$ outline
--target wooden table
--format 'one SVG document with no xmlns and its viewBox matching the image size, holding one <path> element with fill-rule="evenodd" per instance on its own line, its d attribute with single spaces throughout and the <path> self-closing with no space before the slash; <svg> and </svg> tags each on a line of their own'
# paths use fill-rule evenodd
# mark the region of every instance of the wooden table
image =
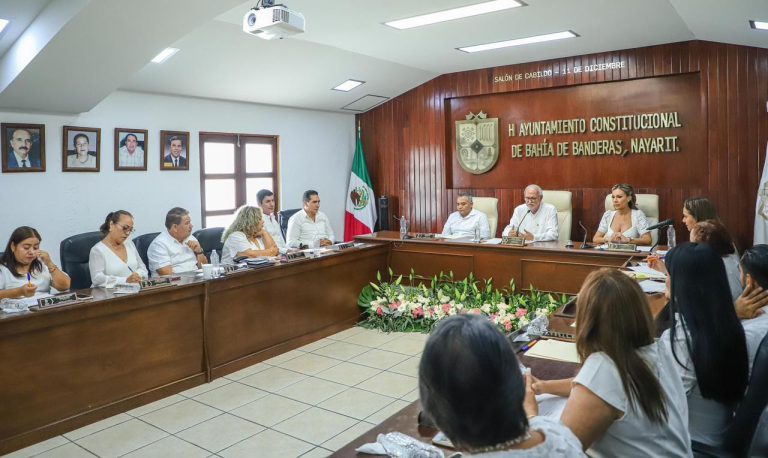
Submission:
<svg viewBox="0 0 768 458">
<path fill-rule="evenodd" d="M 496 287 L 504 287 L 513 279 L 519 290 L 533 286 L 536 290 L 573 294 L 577 293 L 587 275 L 594 270 L 603 267 L 622 267 L 632 260 L 644 258 L 647 254 L 640 252 L 635 253 L 615 252 L 593 249 L 566 248 L 558 242 L 538 242 L 521 247 L 470 242 L 466 239 L 451 240 L 437 239 L 413 239 L 401 240 L 397 231 L 383 231 L 369 235 L 356 237 L 356 241 L 391 244 L 391 250 L 388 264 L 396 274 L 409 274 L 412 268 L 417 275 L 428 277 L 452 271 L 456 279 L 463 279 L 472 271 L 477 279 L 493 278 Z"/>
<path fill-rule="evenodd" d="M 0 388 L 0 455 L 201 384 L 352 326 L 361 314 L 356 304 L 359 292 L 387 264 L 388 246 L 372 245 L 331 254 L 315 259 L 299 260 L 268 268 L 238 272 L 221 279 L 208 281 L 185 277 L 175 286 L 143 291 L 136 295 L 120 296 L 99 288 L 84 291 L 94 296 L 93 301 L 42 311 L 0 315 Z"/>
</svg>

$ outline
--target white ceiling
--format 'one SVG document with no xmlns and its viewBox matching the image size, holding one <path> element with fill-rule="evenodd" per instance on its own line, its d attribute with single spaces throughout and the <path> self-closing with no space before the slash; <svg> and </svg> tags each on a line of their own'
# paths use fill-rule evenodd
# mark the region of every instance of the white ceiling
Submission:
<svg viewBox="0 0 768 458">
<path fill-rule="evenodd" d="M 368 94 L 392 98 L 443 73 L 696 39 L 768 48 L 768 32 L 749 29 L 748 19 L 768 21 L 768 0 L 527 0 L 525 7 L 409 30 L 396 30 L 381 24 L 387 21 L 474 3 L 479 0 L 339 0 L 332 2 L 313 0 L 284 0 L 291 9 L 305 14 L 307 32 L 283 40 L 265 41 L 241 32 L 241 18 L 257 0 L 243 3 L 239 0 L 0 0 L 0 18 L 11 19 L 11 25 L 0 37 L 0 109 L 72 113 L 87 112 L 115 89 L 180 95 L 336 111 Z M 473 54 L 456 51 L 457 47 L 561 31 L 574 30 L 579 38 Z M 148 63 L 155 54 L 169 45 L 182 50 L 162 65 Z M 329 90 L 349 77 L 367 83 L 347 93 Z"/>
</svg>

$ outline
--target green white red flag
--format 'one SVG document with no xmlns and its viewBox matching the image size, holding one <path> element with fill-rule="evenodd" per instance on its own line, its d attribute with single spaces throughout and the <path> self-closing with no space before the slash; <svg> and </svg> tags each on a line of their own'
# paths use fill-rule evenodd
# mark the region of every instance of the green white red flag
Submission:
<svg viewBox="0 0 768 458">
<path fill-rule="evenodd" d="M 372 182 L 370 178 L 364 156 L 359 127 L 358 132 L 355 151 L 347 195 L 346 202 L 344 241 L 352 241 L 355 236 L 372 233 L 377 217 L 375 205 L 375 198 L 372 187 Z"/>
</svg>

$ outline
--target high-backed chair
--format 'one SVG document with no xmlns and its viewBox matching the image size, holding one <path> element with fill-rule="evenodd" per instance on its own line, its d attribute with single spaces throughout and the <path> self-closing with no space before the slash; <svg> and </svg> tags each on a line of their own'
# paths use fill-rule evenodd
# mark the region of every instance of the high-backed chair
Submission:
<svg viewBox="0 0 768 458">
<path fill-rule="evenodd" d="M 79 289 L 90 288 L 92 283 L 91 280 L 89 266 L 89 256 L 91 248 L 97 243 L 105 237 L 100 231 L 95 231 L 76 235 L 64 239 L 60 244 L 60 257 L 62 265 L 61 267 L 69 276 L 71 280 L 71 284 L 70 289 L 74 290 Z"/>
<path fill-rule="evenodd" d="M 223 248 L 223 242 L 221 239 L 224 231 L 224 227 L 216 227 L 212 228 L 208 228 L 195 231 L 193 235 L 197 239 L 201 246 L 207 259 L 210 260 L 210 256 L 213 250 L 217 250 L 219 257 L 221 257 Z"/>
<path fill-rule="evenodd" d="M 280 225 L 283 236 L 287 242 L 287 230 L 288 222 L 291 216 L 292 216 L 302 208 L 295 208 L 297 209 L 280 210 Z"/>
<path fill-rule="evenodd" d="M 543 190 L 543 196 L 542 203 L 547 203 L 552 205 L 556 208 L 558 221 L 559 231 L 558 242 L 564 243 L 571 239 L 572 223 L 572 194 L 570 191 L 550 190 Z"/>
<path fill-rule="evenodd" d="M 486 214 L 489 222 L 490 230 L 490 236 L 495 238 L 498 224 L 498 199 L 494 197 L 473 197 L 473 208 Z"/>
<path fill-rule="evenodd" d="M 638 208 L 644 212 L 649 226 L 656 224 L 659 220 L 659 197 L 655 194 L 636 194 Z M 605 203 L 605 209 L 606 211 L 614 209 L 611 196 L 610 194 L 606 196 Z M 652 241 L 652 245 L 657 244 L 659 237 L 658 230 L 651 230 Z"/>
<path fill-rule="evenodd" d="M 149 269 L 148 254 L 147 256 L 148 249 L 153 240 L 161 233 L 158 232 L 144 234 L 133 239 L 133 242 L 145 266 Z"/>
</svg>

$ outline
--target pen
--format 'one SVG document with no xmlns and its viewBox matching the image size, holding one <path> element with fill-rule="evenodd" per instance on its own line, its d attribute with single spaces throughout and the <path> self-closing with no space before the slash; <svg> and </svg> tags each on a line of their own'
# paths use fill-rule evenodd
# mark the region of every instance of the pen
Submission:
<svg viewBox="0 0 768 458">
<path fill-rule="evenodd" d="M 533 347 L 538 341 L 538 339 L 535 339 L 530 342 L 522 347 L 522 351 L 526 351 Z"/>
<path fill-rule="evenodd" d="M 27 274 L 28 283 L 31 285 L 31 274 L 29 271 Z"/>
</svg>

